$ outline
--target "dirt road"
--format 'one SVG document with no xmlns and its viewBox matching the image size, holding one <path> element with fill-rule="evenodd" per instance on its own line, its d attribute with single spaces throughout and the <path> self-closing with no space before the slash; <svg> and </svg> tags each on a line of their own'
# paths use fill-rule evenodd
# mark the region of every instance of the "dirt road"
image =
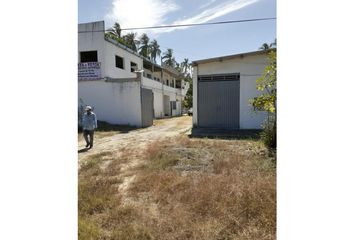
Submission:
<svg viewBox="0 0 354 240">
<path fill-rule="evenodd" d="M 126 151 L 131 149 L 131 154 L 138 157 L 144 149 L 148 143 L 158 140 L 161 140 L 168 137 L 172 137 L 186 132 L 191 129 L 192 125 L 192 118 L 188 116 L 181 116 L 183 117 L 178 117 L 166 119 L 155 120 L 153 126 L 147 128 L 135 130 L 131 131 L 127 133 L 119 133 L 114 135 L 101 138 L 95 139 L 94 146 L 91 150 L 85 151 L 85 141 L 81 138 L 78 143 L 79 155 L 79 163 L 85 160 L 90 155 L 108 151 L 110 152 L 114 151 L 118 153 L 123 149 Z M 137 162 L 131 162 L 130 165 L 135 165 Z M 136 158 L 133 160 L 137 160 Z"/>
<path fill-rule="evenodd" d="M 174 118 L 155 120 L 153 126 L 147 128 L 130 131 L 126 133 L 119 133 L 104 137 L 95 138 L 94 147 L 91 149 L 86 151 L 85 146 L 85 142 L 81 136 L 78 145 L 79 151 L 79 155 L 78 159 L 80 168 L 82 163 L 91 156 L 97 154 L 108 152 L 113 154 L 116 156 L 114 160 L 103 161 L 100 165 L 101 169 L 105 169 L 114 161 L 120 162 L 120 159 L 124 158 L 124 155 L 129 154 L 128 161 L 119 164 L 119 172 L 117 172 L 118 176 L 121 181 L 118 188 L 120 193 L 122 196 L 122 201 L 125 203 L 131 202 L 126 196 L 126 191 L 130 184 L 136 178 L 136 173 L 133 168 L 143 162 L 144 156 L 143 157 L 144 151 L 149 143 L 171 137 L 186 133 L 192 128 L 192 118 L 187 116 L 183 116 Z"/>
</svg>

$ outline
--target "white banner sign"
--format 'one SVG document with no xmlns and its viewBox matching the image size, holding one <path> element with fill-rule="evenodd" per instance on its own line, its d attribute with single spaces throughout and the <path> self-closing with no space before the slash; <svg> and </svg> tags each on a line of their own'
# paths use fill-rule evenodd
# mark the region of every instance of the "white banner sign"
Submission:
<svg viewBox="0 0 354 240">
<path fill-rule="evenodd" d="M 79 63 L 78 66 L 78 79 L 81 80 L 93 80 L 100 79 L 101 77 L 101 63 L 99 62 L 88 62 L 84 63 Z"/>
</svg>

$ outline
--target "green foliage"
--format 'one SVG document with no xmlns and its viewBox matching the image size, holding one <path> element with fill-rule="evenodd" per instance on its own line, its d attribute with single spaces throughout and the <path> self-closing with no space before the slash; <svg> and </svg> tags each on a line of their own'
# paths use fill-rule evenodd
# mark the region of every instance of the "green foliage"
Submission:
<svg viewBox="0 0 354 240">
<path fill-rule="evenodd" d="M 159 44 L 158 44 L 156 39 L 152 40 L 149 46 L 150 57 L 153 62 L 156 63 L 156 57 L 161 55 L 161 52 Z"/>
<path fill-rule="evenodd" d="M 263 130 L 260 135 L 261 137 L 261 139 L 268 148 L 276 149 L 276 125 L 275 116 L 273 116 L 271 115 L 267 120 L 264 125 L 263 128 Z"/>
<path fill-rule="evenodd" d="M 140 38 L 139 40 L 141 45 L 139 48 L 139 54 L 147 58 L 149 57 L 150 53 L 149 42 L 150 40 L 148 36 L 146 35 L 148 34 L 143 33 Z"/>
<path fill-rule="evenodd" d="M 160 46 L 155 39 L 150 42 L 150 39 L 146 33 L 143 33 L 140 37 L 138 41 L 136 38 L 138 33 L 130 32 L 125 35 L 121 35 L 121 29 L 120 24 L 116 22 L 113 27 L 109 29 L 105 36 L 110 38 L 129 48 L 134 51 L 139 53 L 142 56 L 149 59 L 156 64 L 156 59 L 159 55 L 164 65 L 174 68 L 181 72 L 186 76 L 191 74 L 191 64 L 189 63 L 189 59 L 185 58 L 182 63 L 177 63 L 173 54 L 173 49 L 170 48 L 161 56 L 161 51 Z"/>
<path fill-rule="evenodd" d="M 173 55 L 173 50 L 170 48 L 169 47 L 165 53 L 164 51 L 162 58 L 163 62 L 166 66 L 175 67 L 176 63 L 176 61 Z"/>
<path fill-rule="evenodd" d="M 185 78 L 184 80 L 189 83 L 189 88 L 186 94 L 185 98 L 183 102 L 185 108 L 188 109 L 192 108 L 193 104 L 193 82 L 191 76 L 188 74 Z"/>
<path fill-rule="evenodd" d="M 108 30 L 110 34 L 114 35 L 118 38 L 121 38 L 121 28 L 119 23 L 115 22 L 113 27 L 109 29 Z"/>
<path fill-rule="evenodd" d="M 256 110 L 261 111 L 266 111 L 271 113 L 275 113 L 276 111 L 276 58 L 276 54 L 273 50 L 269 54 L 270 65 L 266 66 L 266 67 L 261 77 L 256 80 L 256 84 L 257 90 L 258 90 L 264 93 L 254 98 L 251 102 Z"/>
<path fill-rule="evenodd" d="M 256 86 L 257 90 L 263 93 L 251 100 L 251 103 L 256 111 L 264 111 L 268 112 L 268 118 L 264 126 L 264 130 L 261 135 L 264 142 L 268 147 L 272 148 L 276 148 L 276 82 L 277 78 L 276 53 L 275 51 L 269 51 L 269 57 L 270 63 L 265 69 L 261 77 L 256 80 Z"/>
<path fill-rule="evenodd" d="M 137 45 L 139 42 L 136 38 L 137 34 L 133 32 L 131 32 L 127 34 L 122 37 L 123 41 L 125 42 L 125 46 L 126 46 L 136 52 L 137 52 Z"/>
<path fill-rule="evenodd" d="M 127 46 L 127 44 L 124 40 L 124 39 L 117 36 L 109 32 L 104 34 L 106 35 L 106 36 L 114 40 L 115 40 L 121 44 Z"/>
</svg>

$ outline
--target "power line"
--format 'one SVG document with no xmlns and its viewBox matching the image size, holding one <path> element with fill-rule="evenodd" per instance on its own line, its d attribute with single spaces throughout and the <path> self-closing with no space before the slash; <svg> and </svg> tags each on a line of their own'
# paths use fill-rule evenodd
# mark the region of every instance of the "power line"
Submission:
<svg viewBox="0 0 354 240">
<path fill-rule="evenodd" d="M 171 50 L 172 48 L 174 53 L 178 53 L 182 55 L 186 55 L 187 53 L 190 57 L 197 56 L 203 58 L 207 57 L 205 56 L 207 55 L 203 55 L 197 54 L 193 52 L 182 51 L 178 49 L 171 47 L 169 47 L 162 45 L 159 46 L 167 50 L 168 49 L 170 48 Z"/>
<path fill-rule="evenodd" d="M 272 18 L 263 18 L 251 19 L 235 20 L 225 21 L 215 22 L 203 23 L 185 24 L 165 25 L 158 26 L 138 27 L 126 28 L 122 28 L 121 31 L 133 30 L 146 29 L 152 29 L 169 28 L 186 27 L 191 26 L 189 27 L 197 26 L 208 25 L 212 25 L 227 24 L 234 23 L 251 22 L 260 21 L 275 20 L 276 18 L 274 17 Z M 91 31 L 80 31 L 77 33 L 95 32 L 99 32 L 110 31 L 108 30 L 93 30 Z"/>
<path fill-rule="evenodd" d="M 165 25 L 159 26 L 141 27 L 123 28 L 120 30 L 131 30 L 148 29 L 167 28 L 181 27 L 192 26 L 211 25 L 221 24 L 238 23 L 244 22 L 263 21 L 270 20 L 274 20 L 277 18 L 259 18 L 257 19 L 252 19 L 236 20 L 226 21 L 216 22 L 204 23 L 186 24 Z"/>
</svg>

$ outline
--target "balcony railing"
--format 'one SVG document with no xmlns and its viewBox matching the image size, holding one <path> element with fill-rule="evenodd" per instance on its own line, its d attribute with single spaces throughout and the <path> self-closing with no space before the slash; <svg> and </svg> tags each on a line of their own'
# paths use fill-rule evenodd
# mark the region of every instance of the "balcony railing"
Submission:
<svg viewBox="0 0 354 240">
<path fill-rule="evenodd" d="M 143 86 L 150 88 L 163 89 L 167 91 L 178 93 L 180 94 L 181 93 L 181 89 L 179 88 L 175 88 L 161 83 L 161 82 L 144 77 L 143 76 L 142 82 Z"/>
</svg>

